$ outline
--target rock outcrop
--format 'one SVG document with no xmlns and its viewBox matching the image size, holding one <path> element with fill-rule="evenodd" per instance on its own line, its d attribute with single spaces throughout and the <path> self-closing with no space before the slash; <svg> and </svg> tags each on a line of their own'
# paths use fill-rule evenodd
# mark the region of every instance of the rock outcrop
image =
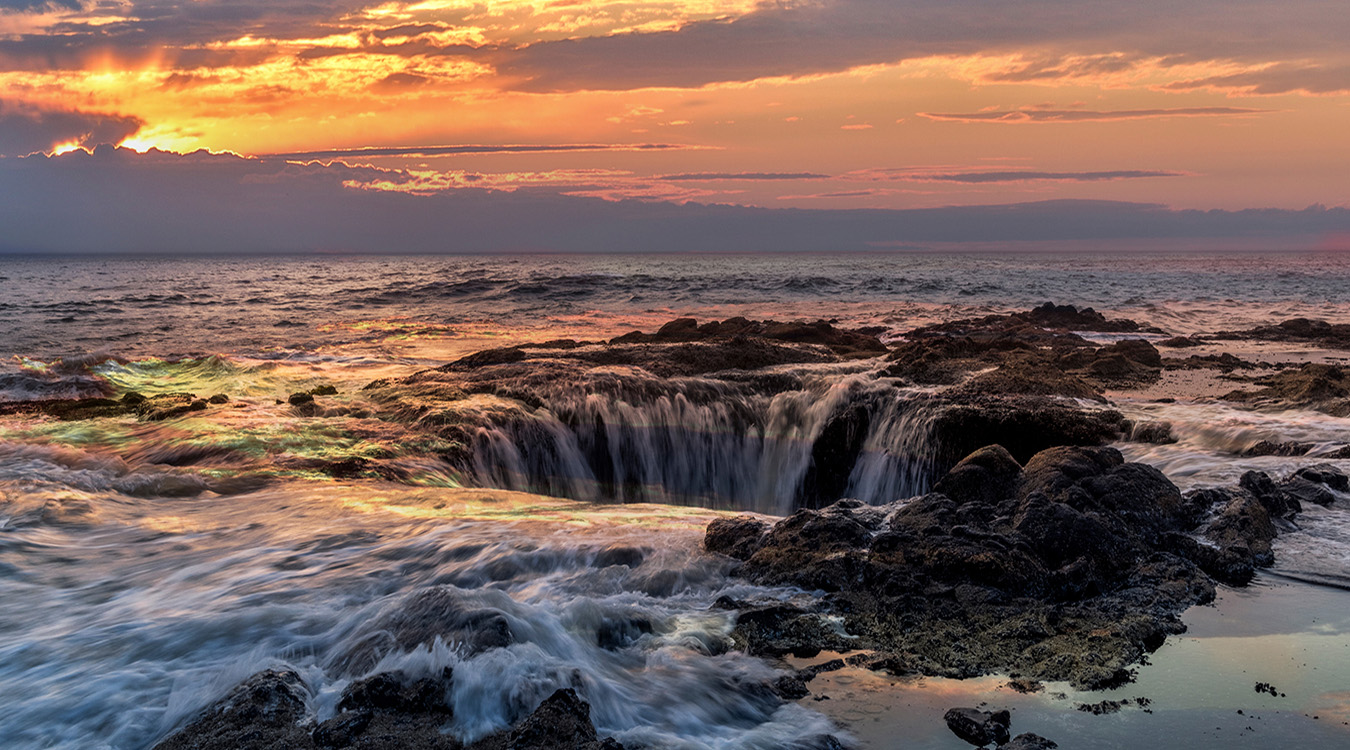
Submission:
<svg viewBox="0 0 1350 750">
<path fill-rule="evenodd" d="M 809 652 L 813 649 L 873 649 L 867 665 L 891 671 L 965 677 L 1001 670 L 1038 680 L 1068 680 L 1082 687 L 1101 689 L 1130 679 L 1129 667 L 1172 635 L 1183 631 L 1180 612 L 1213 599 L 1215 580 L 1240 585 L 1249 580 L 1255 567 L 1271 563 L 1272 513 L 1290 513 L 1290 489 L 1253 475 L 1242 487 L 1183 495 L 1158 470 L 1144 464 L 1126 463 L 1113 448 L 1057 447 L 1038 452 L 1023 465 L 997 444 L 975 451 L 936 483 L 933 493 L 879 507 L 846 500 L 819 510 L 802 510 L 768 528 L 758 518 L 722 519 L 709 526 L 707 548 L 743 560 L 739 574 L 756 583 L 795 586 L 824 593 L 819 612 L 786 604 L 745 605 L 737 634 L 747 649 L 761 653 Z M 819 625 L 823 611 L 842 616 L 847 635 Z M 1323 488 L 1339 483 L 1338 474 L 1314 474 Z"/>
</svg>

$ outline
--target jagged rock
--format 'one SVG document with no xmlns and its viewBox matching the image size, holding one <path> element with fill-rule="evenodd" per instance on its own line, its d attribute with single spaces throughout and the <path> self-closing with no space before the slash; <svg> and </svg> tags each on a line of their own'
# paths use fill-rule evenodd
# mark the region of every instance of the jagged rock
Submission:
<svg viewBox="0 0 1350 750">
<path fill-rule="evenodd" d="M 754 516 L 743 515 L 738 517 L 716 519 L 709 523 L 705 533 L 704 548 L 710 552 L 724 554 L 739 560 L 746 560 L 761 546 L 770 526 L 767 522 Z"/>
<path fill-rule="evenodd" d="M 1061 447 L 1038 452 L 1020 471 L 1009 452 L 989 446 L 959 463 L 936 487 L 946 490 L 877 508 L 844 501 L 821 510 L 803 510 L 775 525 L 766 536 L 752 530 L 758 545 L 738 572 L 755 582 L 824 590 L 826 611 L 843 617 L 845 630 L 854 637 L 843 647 L 875 649 L 871 667 L 964 678 L 999 669 L 1018 672 L 1028 679 L 1068 680 L 1093 689 L 1127 682 L 1129 665 L 1184 628 L 1178 615 L 1188 607 L 1214 598 L 1214 578 L 1240 586 L 1256 564 L 1269 564 L 1269 540 L 1274 534 L 1264 505 L 1248 490 L 1207 490 L 1184 497 L 1156 468 L 1124 461 L 1113 448 Z M 730 602 L 743 610 L 735 635 L 755 653 L 780 653 L 817 648 L 840 648 L 838 634 L 815 612 L 781 604 L 757 608 Z M 1189 535 L 1214 508 L 1220 509 L 1204 531 L 1218 546 L 1202 543 Z"/>
<path fill-rule="evenodd" d="M 539 706 L 533 713 L 510 732 L 505 745 L 506 750 L 622 750 L 622 746 L 611 738 L 600 741 L 590 718 L 590 706 L 570 688 L 563 688 L 556 691 Z"/>
<path fill-rule="evenodd" d="M 389 750 L 393 748 L 415 748 L 427 750 L 623 750 L 623 746 L 611 738 L 599 739 L 590 718 L 590 706 L 570 688 L 557 690 L 517 725 L 466 746 L 442 729 L 453 717 L 446 696 L 452 677 L 448 668 L 441 676 L 412 679 L 397 673 L 382 673 L 351 684 L 338 704 L 339 713 L 316 727 L 306 705 L 305 689 L 295 672 L 270 670 L 253 676 L 182 729 L 155 746 L 155 750 Z"/>
<path fill-rule="evenodd" d="M 1301 478 L 1322 485 L 1339 492 L 1350 492 L 1350 478 L 1336 466 L 1329 464 L 1319 464 L 1314 466 L 1301 468 L 1294 472 L 1294 478 Z"/>
<path fill-rule="evenodd" d="M 437 638 L 448 644 L 454 644 L 468 655 L 511 644 L 514 640 L 507 617 L 497 610 L 474 606 L 463 592 L 451 586 L 435 586 L 412 593 L 397 608 L 363 628 L 364 634 L 336 660 L 335 666 L 344 673 L 361 673 L 373 667 L 383 655 L 395 651 L 410 651 L 418 646 L 430 644 Z"/>
<path fill-rule="evenodd" d="M 1271 544 L 1277 533 L 1266 506 L 1250 492 L 1244 489 L 1229 490 L 1219 489 L 1201 490 L 1211 498 L 1211 502 L 1221 503 L 1220 509 L 1202 533 L 1222 549 L 1234 552 L 1248 559 L 1256 566 L 1268 566 L 1274 563 Z"/>
<path fill-rule="evenodd" d="M 1313 481 L 1304 476 L 1296 475 L 1278 485 L 1280 492 L 1293 503 L 1297 503 L 1301 510 L 1302 503 L 1311 503 L 1325 507 L 1331 506 L 1335 502 L 1336 496 L 1326 484 Z"/>
<path fill-rule="evenodd" d="M 1240 479 L 1239 486 L 1252 494 L 1265 508 L 1272 519 L 1289 519 L 1301 511 L 1301 506 L 1297 498 L 1286 493 L 1264 472 L 1250 471 L 1244 473 Z"/>
<path fill-rule="evenodd" d="M 1010 736 L 1009 728 L 1011 717 L 1007 709 L 996 712 L 981 711 L 975 708 L 959 707 L 950 709 L 944 715 L 944 719 L 952 732 L 962 739 L 975 746 L 982 747 L 992 744 L 1008 743 Z"/>
<path fill-rule="evenodd" d="M 180 730 L 155 746 L 155 750 L 301 750 L 315 747 L 308 726 L 307 691 L 298 674 L 290 670 L 268 670 L 252 676 L 235 688 L 224 698 Z"/>
<path fill-rule="evenodd" d="M 1331 324 L 1326 321 L 1303 318 L 1295 318 L 1273 325 L 1261 326 L 1243 331 L 1217 333 L 1214 338 L 1231 339 L 1250 339 L 1282 341 L 1312 342 L 1327 348 L 1343 349 L 1350 348 L 1350 325 L 1342 324 Z"/>
<path fill-rule="evenodd" d="M 1175 336 L 1158 342 L 1158 346 L 1173 348 L 1188 348 L 1203 345 L 1204 341 L 1193 337 Z"/>
<path fill-rule="evenodd" d="M 1313 444 L 1293 441 L 1281 442 L 1262 440 L 1242 451 L 1241 455 L 1251 457 L 1274 456 L 1302 456 L 1312 449 Z"/>
<path fill-rule="evenodd" d="M 1291 405 L 1309 407 L 1337 416 L 1345 416 L 1350 413 L 1350 373 L 1340 366 L 1316 363 L 1307 363 L 1296 369 L 1283 371 L 1257 379 L 1256 384 L 1263 387 L 1257 391 L 1236 390 L 1221 396 L 1225 400 L 1242 402 L 1275 401 Z"/>
<path fill-rule="evenodd" d="M 751 321 L 740 316 L 721 321 L 713 321 L 700 325 L 693 318 L 681 318 L 668 322 L 652 335 L 635 331 L 610 340 L 610 344 L 653 344 L 707 341 L 722 339 L 745 339 L 751 337 L 784 342 L 825 346 L 837 354 L 848 356 L 876 356 L 887 351 L 886 346 L 870 331 L 839 329 L 825 321 L 803 322 Z"/>
<path fill-rule="evenodd" d="M 1123 417 L 1115 410 L 1087 410 L 1048 399 L 1017 397 L 974 396 L 967 398 L 939 400 L 947 405 L 939 410 L 932 423 L 932 439 L 937 450 L 940 468 L 955 465 L 960 459 L 983 446 L 998 444 L 1005 448 L 1017 462 L 1025 462 L 1037 453 L 1051 447 L 1069 445 L 1100 445 L 1119 439 Z"/>
<path fill-rule="evenodd" d="M 997 750 L 1053 750 L 1058 747 L 1057 743 L 1032 733 L 1022 733 L 1005 744 L 998 746 Z"/>
<path fill-rule="evenodd" d="M 316 728 L 313 733 L 314 743 L 324 750 L 375 750 L 392 747 L 415 747 L 430 750 L 461 750 L 462 744 L 441 730 L 454 716 L 446 698 L 452 678 L 451 670 L 447 667 L 439 678 L 427 677 L 412 679 L 402 673 L 381 673 L 352 683 L 344 692 L 337 706 L 339 713 Z"/>
</svg>

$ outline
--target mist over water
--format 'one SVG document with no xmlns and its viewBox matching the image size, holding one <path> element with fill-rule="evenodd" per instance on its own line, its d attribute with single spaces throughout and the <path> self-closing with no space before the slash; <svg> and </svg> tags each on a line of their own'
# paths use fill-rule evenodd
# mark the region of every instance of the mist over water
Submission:
<svg viewBox="0 0 1350 750">
<path fill-rule="evenodd" d="M 127 418 L 62 421 L 19 414 L 0 417 L 0 691 L 7 699 L 0 726 L 6 748 L 147 748 L 253 672 L 285 664 L 301 673 L 319 718 L 331 716 L 344 686 L 367 673 L 392 669 L 427 675 L 454 666 L 455 735 L 476 738 L 516 722 L 556 688 L 573 686 L 590 702 L 597 729 L 637 747 L 786 748 L 840 728 L 815 710 L 767 699 L 752 687 L 781 674 L 775 666 L 728 648 L 734 614 L 713 605 L 719 598 L 784 600 L 807 592 L 748 586 L 700 549 L 704 525 L 721 510 L 779 514 L 842 495 L 880 504 L 924 492 L 932 479 L 925 393 L 866 376 L 878 363 L 784 368 L 802 387 L 768 396 L 706 378 L 655 379 L 630 393 L 570 392 L 540 406 L 486 394 L 463 400 L 455 417 L 476 426 L 461 468 L 439 458 L 461 447 L 415 423 L 379 418 L 364 386 L 377 378 L 404 376 L 482 348 L 564 337 L 600 339 L 688 314 L 700 318 L 834 319 L 847 326 L 877 326 L 891 336 L 935 320 L 1020 309 L 1047 301 L 1092 306 L 1179 334 L 1240 329 L 1300 315 L 1350 323 L 1350 258 L 1339 255 L 971 255 L 427 258 L 6 259 L 0 265 L 0 402 L 140 394 L 228 394 L 226 405 L 156 423 Z M 1129 418 L 1172 422 L 1176 444 L 1120 444 L 1128 459 L 1155 464 L 1183 488 L 1231 484 L 1248 468 L 1285 474 L 1350 441 L 1350 420 L 1302 410 L 1254 411 L 1209 402 L 1120 400 Z M 378 646 L 380 625 L 420 596 L 437 596 L 502 619 L 513 640 L 503 648 L 480 650 L 453 638 L 409 651 Z M 1294 531 L 1278 539 L 1276 573 L 1332 586 L 1350 584 L 1350 515 L 1335 507 L 1306 509 Z M 850 408 L 865 416 L 861 451 L 825 494 L 812 468 L 812 446 Z M 335 479 L 313 467 L 348 458 L 380 462 L 386 478 Z M 1308 458 L 1240 457 L 1260 440 L 1314 442 Z M 337 388 L 313 413 L 289 405 L 287 395 L 321 386 Z"/>
</svg>

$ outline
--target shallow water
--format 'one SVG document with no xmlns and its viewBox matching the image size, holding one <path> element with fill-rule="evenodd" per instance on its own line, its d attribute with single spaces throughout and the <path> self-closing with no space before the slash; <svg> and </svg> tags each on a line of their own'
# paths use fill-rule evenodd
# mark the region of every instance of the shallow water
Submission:
<svg viewBox="0 0 1350 750">
<path fill-rule="evenodd" d="M 981 705 L 984 710 L 1009 709 L 1013 735 L 1031 731 L 1068 748 L 1196 748 L 1342 747 L 1350 742 L 1350 619 L 1345 592 L 1283 580 L 1278 576 L 1262 576 L 1248 589 L 1222 589 L 1215 605 L 1190 609 L 1184 618 L 1189 628 L 1185 635 L 1169 639 L 1138 671 L 1137 681 L 1112 691 L 1080 692 L 1062 683 L 1047 683 L 1039 693 L 1023 694 L 1010 689 L 1003 674 L 970 680 L 931 678 L 897 678 L 852 668 L 822 675 L 810 684 L 814 696 L 801 700 L 849 728 L 865 747 L 883 748 L 900 736 L 907 748 L 959 750 L 970 746 L 947 730 L 941 716 L 951 707 Z M 1076 708 L 1106 700 L 1131 702 L 1116 713 L 1097 715 Z M 1258 681 L 1278 687 L 1278 697 L 1254 690 Z M 834 658 L 826 653 L 811 662 Z M 1144 707 L 1133 701 L 1146 698 Z"/>
</svg>

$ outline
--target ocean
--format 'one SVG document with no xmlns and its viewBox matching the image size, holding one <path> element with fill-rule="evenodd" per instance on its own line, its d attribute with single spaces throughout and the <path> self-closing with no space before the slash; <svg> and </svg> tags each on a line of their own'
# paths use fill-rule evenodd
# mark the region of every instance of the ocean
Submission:
<svg viewBox="0 0 1350 750">
<path fill-rule="evenodd" d="M 496 393 L 466 397 L 462 414 L 395 417 L 369 384 L 408 376 L 483 349 L 563 339 L 594 340 L 655 328 L 676 317 L 831 321 L 894 341 L 921 324 L 1026 309 L 1047 301 L 1089 307 L 1164 330 L 1144 338 L 1241 330 L 1301 316 L 1350 323 L 1350 254 L 1221 253 L 400 257 L 2 258 L 0 270 L 0 407 L 47 399 L 223 395 L 223 402 L 151 422 L 124 416 L 63 420 L 10 408 L 0 419 L 0 736 L 9 748 L 149 748 L 252 673 L 274 665 L 296 669 L 311 687 L 315 714 L 331 717 L 344 687 L 371 671 L 455 669 L 453 734 L 471 740 L 512 725 L 560 685 L 584 691 L 597 729 L 633 748 L 810 748 L 810 739 L 833 734 L 862 747 L 962 748 L 939 720 L 951 700 L 1003 700 L 1019 707 L 1018 722 L 1069 747 L 1221 747 L 1350 743 L 1350 497 L 1327 508 L 1311 506 L 1277 542 L 1277 562 L 1250 590 L 1224 590 L 1218 608 L 1196 610 L 1192 634 L 1170 640 L 1122 696 L 1148 691 L 1154 709 L 1101 717 L 1072 710 L 1072 702 L 1100 697 L 1052 685 L 1065 698 L 1009 696 L 996 681 L 892 680 L 853 670 L 831 676 L 832 700 L 777 703 L 743 689 L 786 668 L 731 648 L 735 612 L 714 606 L 720 598 L 803 601 L 811 592 L 744 583 L 726 560 L 700 551 L 704 525 L 730 512 L 786 516 L 811 497 L 811 448 L 837 410 L 861 403 L 871 410 L 863 455 L 841 475 L 839 494 L 878 504 L 921 493 L 931 486 L 920 389 L 876 381 L 876 361 L 778 366 L 774 373 L 798 385 L 766 396 L 695 378 L 671 378 L 642 398 L 599 391 L 540 405 Z M 1114 406 L 1132 420 L 1171 422 L 1173 444 L 1118 443 L 1126 459 L 1153 464 L 1183 489 L 1231 484 L 1249 468 L 1277 474 L 1326 460 L 1350 439 L 1350 419 L 1304 409 L 1253 409 L 1187 396 L 1179 383 L 1172 398 L 1112 393 Z M 498 613 L 515 637 L 510 646 L 479 651 L 451 641 L 406 651 L 370 649 L 383 623 L 427 589 L 452 592 L 465 607 Z M 469 415 L 485 426 L 456 446 L 428 424 Z M 1242 456 L 1261 440 L 1310 443 L 1306 456 Z M 1346 354 L 1291 346 L 1278 355 L 1343 363 Z M 1256 680 L 1277 682 L 1286 696 L 1251 695 Z M 1261 345 L 1243 344 L 1242 356 L 1275 357 Z M 318 407 L 290 396 L 315 391 Z"/>
</svg>

